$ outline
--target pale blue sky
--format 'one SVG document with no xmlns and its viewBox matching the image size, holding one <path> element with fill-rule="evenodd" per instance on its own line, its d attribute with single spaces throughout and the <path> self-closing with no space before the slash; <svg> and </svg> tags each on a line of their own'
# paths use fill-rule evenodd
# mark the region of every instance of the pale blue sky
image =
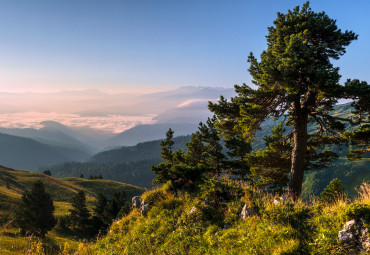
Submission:
<svg viewBox="0 0 370 255">
<path fill-rule="evenodd" d="M 268 0 L 264 1 L 236 0 L 123 0 L 119 1 L 89 0 L 0 0 L 0 91 L 52 91 L 66 89 L 84 89 L 91 88 L 130 91 L 151 91 L 175 88 L 182 86 L 219 86 L 228 87 L 250 81 L 247 59 L 249 52 L 259 55 L 266 46 L 265 36 L 278 11 L 285 12 L 305 2 L 296 0 Z M 336 65 L 340 66 L 343 79 L 356 78 L 370 82 L 369 66 L 370 52 L 370 31 L 369 26 L 370 0 L 349 1 L 345 0 L 310 0 L 312 9 L 316 11 L 325 11 L 331 18 L 336 19 L 340 28 L 351 30 L 359 34 L 359 39 L 348 47 L 348 51 Z"/>
</svg>

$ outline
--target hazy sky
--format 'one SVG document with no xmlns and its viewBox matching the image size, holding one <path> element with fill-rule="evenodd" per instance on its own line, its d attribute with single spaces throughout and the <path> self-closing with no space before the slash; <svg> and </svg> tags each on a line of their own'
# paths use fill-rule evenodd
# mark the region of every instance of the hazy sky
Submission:
<svg viewBox="0 0 370 255">
<path fill-rule="evenodd" d="M 55 91 L 65 89 L 83 89 L 92 88 L 127 91 L 131 90 L 146 91 L 161 90 L 189 85 L 200 86 L 222 86 L 227 87 L 249 81 L 247 57 L 252 50 L 258 56 L 266 46 L 265 36 L 278 11 L 284 12 L 306 1 L 282 0 L 222 0 L 124 0 L 118 1 L 88 0 L 84 1 L 72 0 L 0 0 L 0 91 Z M 325 10 L 331 18 L 337 19 L 339 28 L 351 30 L 359 34 L 359 40 L 353 43 L 341 60 L 335 63 L 340 66 L 343 78 L 358 78 L 370 82 L 369 66 L 370 52 L 370 31 L 369 26 L 370 0 L 313 0 L 310 6 L 316 11 Z"/>
</svg>

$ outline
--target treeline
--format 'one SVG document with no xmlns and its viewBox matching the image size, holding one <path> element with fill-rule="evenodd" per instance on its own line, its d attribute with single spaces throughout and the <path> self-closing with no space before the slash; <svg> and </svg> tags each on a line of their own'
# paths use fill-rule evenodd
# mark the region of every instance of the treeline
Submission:
<svg viewBox="0 0 370 255">
<path fill-rule="evenodd" d="M 79 177 L 98 176 L 102 175 L 106 179 L 113 180 L 131 184 L 137 186 L 150 188 L 153 185 L 152 180 L 156 177 L 151 170 L 151 166 L 159 163 L 162 161 L 160 152 L 161 150 L 160 140 L 141 143 L 135 146 L 125 147 L 99 153 L 86 162 L 70 162 L 52 166 L 45 168 L 41 168 L 40 171 L 49 173 L 56 177 Z M 185 148 L 185 143 L 190 140 L 190 136 L 180 136 L 173 139 L 176 141 L 175 149 Z"/>
<path fill-rule="evenodd" d="M 160 163 L 161 159 L 157 159 L 136 161 L 124 163 L 114 163 L 110 164 L 86 162 L 85 163 L 77 162 L 73 162 L 65 163 L 58 165 L 47 167 L 55 177 L 82 177 L 97 176 L 102 175 L 103 179 L 113 180 L 130 184 L 141 187 L 148 187 L 148 188 L 152 186 L 152 181 L 155 176 L 151 170 L 151 166 Z"/>
</svg>

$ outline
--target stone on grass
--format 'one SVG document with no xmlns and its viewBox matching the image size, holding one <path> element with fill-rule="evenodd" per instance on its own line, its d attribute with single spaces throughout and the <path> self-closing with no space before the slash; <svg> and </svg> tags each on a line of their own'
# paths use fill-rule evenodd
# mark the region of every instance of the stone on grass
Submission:
<svg viewBox="0 0 370 255">
<path fill-rule="evenodd" d="M 243 206 L 241 213 L 240 212 L 240 217 L 243 221 L 244 220 L 256 214 L 254 210 L 251 208 L 250 208 L 248 203 L 245 203 L 244 208 Z"/>
<path fill-rule="evenodd" d="M 141 204 L 140 197 L 138 196 L 134 196 L 132 199 L 132 208 L 140 208 Z"/>
</svg>

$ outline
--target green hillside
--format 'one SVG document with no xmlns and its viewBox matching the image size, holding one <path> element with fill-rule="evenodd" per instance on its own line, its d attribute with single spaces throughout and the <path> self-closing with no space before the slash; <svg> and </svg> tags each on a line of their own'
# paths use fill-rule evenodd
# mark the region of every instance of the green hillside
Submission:
<svg viewBox="0 0 370 255">
<path fill-rule="evenodd" d="M 151 165 L 156 165 L 161 162 L 161 151 L 160 140 L 140 143 L 135 146 L 123 147 L 98 153 L 92 157 L 86 162 L 75 162 L 65 163 L 48 167 L 43 169 L 48 169 L 57 177 L 73 176 L 77 177 L 82 174 L 86 177 L 92 175 L 102 175 L 105 179 L 109 179 L 128 183 L 142 187 L 151 187 L 155 175 L 151 170 Z M 304 181 L 302 197 L 307 200 L 310 195 L 316 195 L 320 194 L 326 185 L 334 178 L 339 178 L 348 192 L 350 196 L 354 196 L 353 188 L 362 182 L 370 180 L 369 162 L 366 158 L 362 161 L 351 162 L 344 158 L 349 148 L 345 145 L 340 147 L 333 147 L 332 150 L 336 151 L 342 158 L 338 160 L 329 168 L 306 172 L 305 183 Z M 269 119 L 264 122 L 261 126 L 261 130 L 256 133 L 256 138 L 252 145 L 254 151 L 265 148 L 264 134 L 271 134 L 272 128 L 278 124 L 283 118 L 277 120 Z M 333 113 L 335 116 L 348 117 L 353 109 L 350 103 L 336 105 Z M 185 143 L 190 140 L 190 136 L 181 136 L 174 138 L 174 150 L 181 149 L 185 150 Z M 308 129 L 312 131 L 318 128 L 311 124 Z M 287 127 L 287 132 L 290 131 L 291 127 Z"/>
<path fill-rule="evenodd" d="M 83 190 L 86 195 L 87 206 L 91 210 L 100 191 L 108 198 L 117 192 L 125 192 L 129 201 L 132 196 L 143 194 L 144 189 L 115 181 L 98 179 L 91 180 L 80 178 L 56 178 L 43 174 L 17 170 L 8 167 L 0 166 L 0 254 L 26 254 L 28 249 L 37 249 L 37 245 L 32 238 L 23 236 L 19 234 L 19 229 L 13 226 L 14 214 L 15 208 L 19 205 L 22 194 L 24 191 L 31 188 L 36 180 L 41 180 L 45 187 L 46 192 L 49 193 L 54 201 L 55 210 L 54 215 L 58 217 L 66 215 L 70 213 L 72 199 L 78 191 Z M 76 249 L 78 244 L 79 238 L 61 235 L 57 231 L 53 230 L 48 233 L 44 242 L 48 243 L 44 247 L 51 250 L 47 254 L 52 254 L 67 242 L 70 248 Z"/>
<path fill-rule="evenodd" d="M 86 193 L 88 205 L 92 205 L 95 200 L 99 192 L 101 192 L 109 198 L 114 192 L 124 191 L 128 197 L 134 196 L 142 193 L 143 189 L 131 185 L 109 180 L 91 180 L 79 178 L 56 178 L 44 174 L 25 171 L 16 170 L 2 166 L 0 166 L 0 211 L 12 211 L 21 198 L 21 195 L 25 190 L 30 189 L 36 180 L 41 180 L 44 184 L 47 193 L 49 193 L 56 204 L 56 214 L 63 214 L 63 206 L 68 206 L 71 201 L 73 196 L 79 191 L 82 190 Z"/>
<path fill-rule="evenodd" d="M 354 203 L 343 200 L 339 200 L 333 204 L 322 203 L 314 200 L 307 204 L 300 201 L 294 202 L 289 200 L 285 202 L 280 198 L 252 188 L 246 185 L 241 185 L 226 179 L 213 180 L 209 181 L 196 192 L 181 191 L 176 194 L 170 191 L 168 185 L 147 192 L 142 195 L 143 199 L 150 204 L 150 209 L 146 216 L 142 215 L 139 209 L 133 209 L 131 213 L 112 225 L 107 235 L 92 243 L 84 245 L 79 244 L 78 254 L 215 254 L 325 254 L 359 254 L 358 248 L 338 242 L 338 232 L 343 229 L 345 222 L 353 218 L 352 212 L 357 208 L 358 215 L 370 219 L 366 212 L 370 211 L 369 186 L 362 192 Z M 240 215 L 247 202 L 249 207 L 249 216 L 242 219 Z M 275 199 L 281 202 L 276 203 Z"/>
<path fill-rule="evenodd" d="M 102 152 L 95 155 L 86 162 L 70 162 L 51 166 L 41 169 L 42 171 L 46 169 L 50 170 L 55 177 L 65 177 L 69 176 L 78 177 L 82 174 L 86 177 L 93 175 L 102 175 L 104 179 L 108 179 L 123 182 L 142 187 L 151 187 L 155 175 L 151 170 L 151 166 L 158 164 L 162 161 L 161 156 L 161 151 L 160 140 L 141 143 L 134 146 L 123 147 Z M 185 149 L 185 143 L 190 140 L 190 136 L 180 136 L 173 139 L 175 143 L 174 148 L 177 149 Z"/>
<path fill-rule="evenodd" d="M 92 155 L 83 149 L 76 147 L 64 145 L 59 145 L 44 143 L 28 138 L 4 134 L 0 133 L 0 164 L 19 169 L 27 169 L 32 171 L 42 166 L 61 163 L 62 162 L 87 160 Z"/>
</svg>

